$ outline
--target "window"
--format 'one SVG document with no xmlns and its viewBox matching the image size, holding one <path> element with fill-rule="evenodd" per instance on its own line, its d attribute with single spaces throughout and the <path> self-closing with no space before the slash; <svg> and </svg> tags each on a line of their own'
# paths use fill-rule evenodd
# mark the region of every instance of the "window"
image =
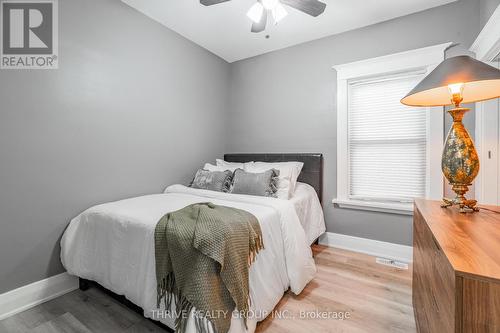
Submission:
<svg viewBox="0 0 500 333">
<path fill-rule="evenodd" d="M 427 108 L 411 108 L 403 105 L 398 101 L 424 78 L 423 73 L 405 74 L 388 77 L 378 77 L 373 79 L 356 82 L 349 82 L 348 106 L 349 192 L 350 199 L 404 202 L 412 202 L 414 198 L 426 197 Z"/>
<path fill-rule="evenodd" d="M 440 167 L 440 158 L 443 140 L 443 108 L 415 108 L 402 105 L 399 101 L 414 87 L 438 64 L 444 59 L 444 50 L 449 44 L 435 46 L 344 65 L 336 66 L 338 84 L 337 173 L 337 198 L 332 201 L 343 208 L 383 211 L 402 214 L 411 214 L 413 199 L 418 198 L 441 199 L 443 184 Z"/>
</svg>

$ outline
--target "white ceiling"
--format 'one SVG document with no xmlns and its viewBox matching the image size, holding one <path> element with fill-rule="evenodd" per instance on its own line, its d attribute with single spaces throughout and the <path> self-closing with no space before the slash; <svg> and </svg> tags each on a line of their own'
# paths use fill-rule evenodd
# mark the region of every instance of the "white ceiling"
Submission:
<svg viewBox="0 0 500 333">
<path fill-rule="evenodd" d="M 312 40 L 373 24 L 453 2 L 458 0 L 321 0 L 328 4 L 326 10 L 320 17 L 314 18 L 289 7 L 286 7 L 289 14 L 279 25 L 269 24 L 266 31 L 256 34 L 250 32 L 251 22 L 247 17 L 246 13 L 256 0 L 235 0 L 207 7 L 200 4 L 198 0 L 121 0 L 129 5 L 199 45 L 205 48 L 229 62 L 236 61 Z"/>
</svg>

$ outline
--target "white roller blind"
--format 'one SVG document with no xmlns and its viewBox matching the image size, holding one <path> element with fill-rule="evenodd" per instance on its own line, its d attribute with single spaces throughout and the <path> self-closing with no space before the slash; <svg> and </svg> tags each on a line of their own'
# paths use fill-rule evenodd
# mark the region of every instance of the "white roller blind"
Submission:
<svg viewBox="0 0 500 333">
<path fill-rule="evenodd" d="M 348 111 L 349 186 L 350 198 L 360 200 L 394 201 L 407 202 L 419 197 L 425 197 L 426 190 L 427 118 L 428 108 L 415 108 L 402 105 L 399 101 L 424 77 L 424 73 L 407 73 L 400 75 L 361 81 L 349 82 Z"/>
</svg>

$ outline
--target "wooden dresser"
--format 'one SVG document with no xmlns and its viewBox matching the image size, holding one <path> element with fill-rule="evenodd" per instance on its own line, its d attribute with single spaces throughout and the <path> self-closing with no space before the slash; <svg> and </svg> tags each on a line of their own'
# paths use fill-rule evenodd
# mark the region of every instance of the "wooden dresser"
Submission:
<svg viewBox="0 0 500 333">
<path fill-rule="evenodd" d="M 460 214 L 456 208 L 442 209 L 439 201 L 417 200 L 415 204 L 413 235 L 414 252 L 413 257 L 413 303 L 417 328 L 422 333 L 469 332 L 473 333 L 490 332 L 500 333 L 500 207 L 490 206 L 482 206 L 499 212 L 497 213 L 485 210 L 472 214 Z"/>
</svg>

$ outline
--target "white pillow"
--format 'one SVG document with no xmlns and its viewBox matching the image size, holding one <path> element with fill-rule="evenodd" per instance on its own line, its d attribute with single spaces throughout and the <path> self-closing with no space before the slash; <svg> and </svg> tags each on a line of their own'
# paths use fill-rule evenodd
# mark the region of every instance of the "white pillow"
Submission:
<svg viewBox="0 0 500 333">
<path fill-rule="evenodd" d="M 208 163 L 206 163 L 203 168 L 204 170 L 213 171 L 224 171 L 228 170 L 232 172 L 234 172 L 234 171 L 239 168 L 235 168 L 227 166 L 221 166 L 215 165 Z M 243 167 L 240 168 L 243 169 Z"/>
<path fill-rule="evenodd" d="M 223 167 L 227 168 L 224 170 L 229 170 L 233 171 L 237 169 L 245 169 L 245 165 L 253 163 L 254 162 L 242 163 L 228 162 L 220 159 L 216 159 L 216 165 L 219 167 Z"/>
<path fill-rule="evenodd" d="M 264 172 L 270 169 L 274 169 L 279 170 L 280 174 L 279 175 L 277 198 L 289 200 L 288 199 L 293 196 L 297 182 L 297 180 L 303 167 L 303 162 L 277 162 L 273 163 L 261 162 L 252 162 L 254 163 L 245 164 L 244 170 L 248 172 L 259 173 Z"/>
</svg>

